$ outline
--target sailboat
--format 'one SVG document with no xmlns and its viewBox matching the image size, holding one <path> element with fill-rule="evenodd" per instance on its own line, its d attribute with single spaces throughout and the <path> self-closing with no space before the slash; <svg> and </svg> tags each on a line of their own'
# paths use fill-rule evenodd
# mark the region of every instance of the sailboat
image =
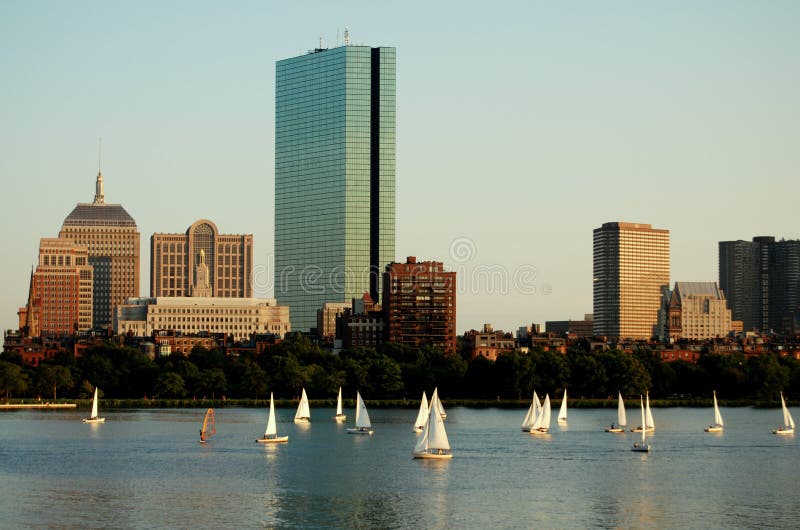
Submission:
<svg viewBox="0 0 800 530">
<path fill-rule="evenodd" d="M 722 432 L 724 428 L 724 423 L 719 409 L 715 391 L 713 391 L 714 420 L 714 424 L 704 429 L 705 432 Z"/>
<path fill-rule="evenodd" d="M 215 425 L 215 414 L 213 408 L 209 408 L 206 412 L 200 432 L 200 443 L 205 443 L 211 437 L 216 434 Z"/>
<path fill-rule="evenodd" d="M 106 418 L 98 417 L 98 389 L 96 386 L 94 393 L 91 412 L 90 417 L 81 419 L 83 423 L 104 423 Z"/>
<path fill-rule="evenodd" d="M 624 433 L 626 425 L 627 425 L 626 412 L 623 399 L 620 391 L 618 394 L 618 413 L 617 424 L 612 423 L 610 428 L 605 429 L 605 432 L 616 433 Z"/>
<path fill-rule="evenodd" d="M 649 393 L 646 393 L 645 410 L 645 420 L 643 424 L 648 432 L 655 432 L 655 426 L 652 414 L 650 407 L 649 398 Z M 640 432 L 642 429 L 642 425 L 630 431 L 633 432 Z"/>
<path fill-rule="evenodd" d="M 361 397 L 359 392 L 357 392 L 355 428 L 348 428 L 347 430 L 348 434 L 370 435 L 374 434 L 366 407 L 362 398 Z"/>
<path fill-rule="evenodd" d="M 413 431 L 417 433 L 422 432 L 427 421 L 428 416 L 430 411 L 428 401 L 425 393 L 423 389 L 423 391 L 419 410 L 414 424 Z"/>
<path fill-rule="evenodd" d="M 270 397 L 270 406 L 266 429 L 264 435 L 264 437 L 256 439 L 255 442 L 262 443 L 288 443 L 288 436 L 277 436 L 275 413 L 273 395 L 271 392 Z"/>
<path fill-rule="evenodd" d="M 415 446 L 412 454 L 415 459 L 451 459 L 453 455 L 445 429 L 443 419 L 436 406 L 436 401 L 438 401 L 438 395 L 434 394 L 424 427 L 422 433 Z"/>
<path fill-rule="evenodd" d="M 295 423 L 310 423 L 310 412 L 308 400 L 306 393 L 303 387 L 301 398 L 294 420 Z"/>
<path fill-rule="evenodd" d="M 522 423 L 521 428 L 523 432 L 530 432 L 531 428 L 535 422 L 540 413 L 541 409 L 541 404 L 537 395 L 534 390 L 533 395 L 532 402 L 524 418 Z"/>
<path fill-rule="evenodd" d="M 335 416 L 332 418 L 338 423 L 343 423 L 346 419 L 346 415 L 343 414 L 342 399 L 342 391 L 340 386 L 337 401 L 337 407 Z"/>
<path fill-rule="evenodd" d="M 632 449 L 632 451 L 639 452 L 649 452 L 651 448 L 649 444 L 646 443 L 646 435 L 647 429 L 640 429 L 642 436 L 641 442 L 634 442 Z M 642 423 L 644 425 L 646 425 L 646 418 L 645 407 L 640 395 L 640 400 Z"/>
<path fill-rule="evenodd" d="M 539 415 L 535 420 L 530 430 L 530 434 L 546 434 L 548 433 L 551 421 L 551 406 L 549 394 L 546 394 L 545 400 Z"/>
<path fill-rule="evenodd" d="M 559 414 L 557 418 L 557 423 L 567 423 L 567 391 L 565 387 Z"/>
<path fill-rule="evenodd" d="M 443 419 L 447 417 L 447 415 L 441 402 L 438 396 L 438 387 L 436 387 L 433 394 L 430 403 L 432 407 L 435 401 L 436 407 L 438 412 Z"/>
<path fill-rule="evenodd" d="M 784 424 L 774 431 L 773 430 L 773 434 L 786 435 L 790 434 L 794 434 L 794 430 L 795 424 L 793 419 L 786 405 L 782 392 L 781 393 L 781 400 L 783 416 L 784 420 Z"/>
</svg>

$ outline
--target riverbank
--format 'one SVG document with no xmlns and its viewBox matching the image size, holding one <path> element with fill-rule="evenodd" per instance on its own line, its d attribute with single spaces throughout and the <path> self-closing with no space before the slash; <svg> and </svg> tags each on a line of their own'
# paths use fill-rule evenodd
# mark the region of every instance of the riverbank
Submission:
<svg viewBox="0 0 800 530">
<path fill-rule="evenodd" d="M 269 406 L 269 399 L 167 399 L 153 398 L 125 399 L 101 398 L 100 407 L 105 410 L 113 409 L 216 408 L 264 408 Z M 531 405 L 529 400 L 443 399 L 442 401 L 446 408 L 458 407 L 481 408 L 524 409 Z M 28 400 L 11 400 L 0 405 L 0 410 L 33 409 L 53 409 L 74 408 L 87 409 L 91 407 L 91 399 L 80 399 L 76 400 L 62 400 L 58 403 L 32 403 Z M 681 407 L 704 408 L 714 406 L 711 399 L 674 398 L 676 399 L 651 399 L 650 403 L 653 408 Z M 419 400 L 395 399 L 393 400 L 365 400 L 367 408 L 396 409 L 416 409 L 419 405 Z M 580 409 L 596 409 L 600 408 L 615 409 L 617 405 L 617 398 L 612 399 L 569 399 L 568 404 L 569 408 Z M 770 401 L 739 399 L 737 400 L 720 400 L 720 406 L 730 407 L 780 408 L 780 401 Z M 333 399 L 309 400 L 311 408 L 334 408 L 337 400 Z M 297 407 L 298 400 L 278 399 L 274 401 L 277 407 Z M 345 399 L 344 408 L 354 409 L 356 401 Z M 636 400 L 632 397 L 628 402 L 629 407 L 634 406 Z M 554 408 L 561 402 L 557 398 L 554 402 Z"/>
</svg>

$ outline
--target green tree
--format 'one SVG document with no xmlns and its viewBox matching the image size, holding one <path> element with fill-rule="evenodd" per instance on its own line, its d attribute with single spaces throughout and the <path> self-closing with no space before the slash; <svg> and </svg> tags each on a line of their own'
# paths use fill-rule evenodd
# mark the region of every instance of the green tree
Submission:
<svg viewBox="0 0 800 530">
<path fill-rule="evenodd" d="M 751 390 L 755 396 L 762 399 L 778 400 L 780 391 L 787 387 L 790 379 L 790 371 L 788 367 L 781 365 L 776 354 L 766 353 L 751 358 L 747 361 L 746 368 Z"/>
<path fill-rule="evenodd" d="M 74 385 L 71 373 L 65 366 L 59 366 L 43 365 L 39 367 L 37 386 L 38 390 L 43 394 L 52 390 L 53 394 L 53 400 L 57 400 L 57 391 L 60 386 L 64 390 L 69 391 Z"/>
<path fill-rule="evenodd" d="M 218 368 L 214 368 L 210 369 L 201 370 L 198 384 L 198 391 L 208 394 L 211 394 L 211 398 L 214 399 L 217 393 L 224 393 L 227 389 L 227 380 L 223 370 Z"/>
<path fill-rule="evenodd" d="M 156 397 L 177 397 L 175 398 L 185 397 L 186 393 L 184 381 L 182 377 L 176 373 L 172 372 L 162 372 L 157 378 L 153 390 Z"/>
<path fill-rule="evenodd" d="M 4 392 L 8 401 L 12 393 L 22 393 L 26 391 L 28 386 L 27 376 L 19 365 L 3 361 L 0 361 L 0 392 Z"/>
</svg>

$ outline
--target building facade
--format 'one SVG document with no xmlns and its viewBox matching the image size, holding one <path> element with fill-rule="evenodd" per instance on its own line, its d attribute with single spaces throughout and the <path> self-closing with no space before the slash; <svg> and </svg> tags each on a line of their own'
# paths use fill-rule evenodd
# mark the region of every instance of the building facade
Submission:
<svg viewBox="0 0 800 530">
<path fill-rule="evenodd" d="M 280 337 L 291 331 L 288 306 L 279 306 L 274 299 L 206 297 L 157 297 L 131 299 L 125 304 L 117 307 L 114 328 L 115 333 L 122 335 L 128 334 L 141 337 L 151 336 L 154 332 L 163 330 L 178 332 L 188 335 L 220 333 L 238 340 L 248 339 L 252 334 L 263 334 L 270 333 Z"/>
<path fill-rule="evenodd" d="M 232 235 L 220 234 L 215 224 L 209 220 L 201 219 L 192 224 L 184 234 L 154 234 L 151 238 L 151 272 L 150 297 L 173 297 L 206 296 L 237 298 L 252 298 L 253 248 L 253 235 Z M 203 282 L 200 286 L 196 286 L 196 276 L 201 259 L 201 253 L 207 269 L 207 282 Z"/>
<path fill-rule="evenodd" d="M 657 334 L 659 310 L 661 306 L 662 287 L 669 286 L 670 263 L 669 230 L 651 228 L 649 224 L 610 222 L 593 231 L 593 335 L 627 339 L 649 339 Z"/>
<path fill-rule="evenodd" d="M 661 320 L 667 324 L 663 335 L 673 341 L 681 339 L 700 340 L 725 337 L 732 329 L 732 312 L 728 307 L 725 295 L 716 282 L 676 282 L 674 288 L 664 299 L 662 309 L 665 313 Z"/>
<path fill-rule="evenodd" d="M 71 240 L 76 244 L 87 248 L 89 265 L 93 266 L 93 305 L 92 326 L 98 328 L 111 328 L 115 306 L 123 303 L 127 298 L 139 296 L 140 268 L 140 236 L 135 221 L 120 204 L 105 203 L 102 172 L 98 172 L 95 197 L 93 203 L 79 203 L 65 219 L 58 237 Z"/>
<path fill-rule="evenodd" d="M 585 314 L 583 320 L 551 321 L 546 321 L 545 325 L 545 329 L 547 333 L 569 334 L 573 334 L 580 338 L 588 338 L 593 336 L 593 314 Z"/>
<path fill-rule="evenodd" d="M 336 324 L 337 318 L 347 310 L 352 309 L 352 304 L 343 302 L 327 302 L 317 311 L 317 332 L 319 337 L 323 339 L 330 340 L 334 339 L 336 335 Z"/>
<path fill-rule="evenodd" d="M 278 61 L 276 66 L 275 150 L 275 293 L 280 303 L 291 306 L 294 330 L 307 331 L 316 325 L 316 310 L 327 302 L 346 302 L 368 290 L 376 301 L 380 299 L 380 275 L 384 266 L 394 260 L 395 240 L 395 49 L 390 47 L 346 46 L 330 49 L 317 49 L 305 55 Z"/>
<path fill-rule="evenodd" d="M 28 337 L 69 335 L 79 331 L 89 330 L 92 326 L 93 288 L 93 269 L 89 262 L 88 249 L 69 240 L 58 238 L 41 238 L 40 243 L 38 264 L 35 271 L 32 275 L 28 303 L 19 310 L 20 328 L 25 330 Z"/>
<path fill-rule="evenodd" d="M 800 240 L 777 240 L 770 236 L 760 236 L 748 241 L 731 241 L 719 242 L 719 284 L 727 296 L 734 320 L 742 320 L 744 331 L 773 331 L 779 333 L 797 334 L 800 330 Z"/>
<path fill-rule="evenodd" d="M 408 257 L 406 263 L 392 263 L 386 266 L 383 278 L 383 309 L 386 315 L 387 341 L 417 347 L 428 345 L 440 348 L 446 354 L 456 354 L 456 272 L 445 272 L 443 263 L 431 261 L 417 263 L 416 257 Z"/>
</svg>

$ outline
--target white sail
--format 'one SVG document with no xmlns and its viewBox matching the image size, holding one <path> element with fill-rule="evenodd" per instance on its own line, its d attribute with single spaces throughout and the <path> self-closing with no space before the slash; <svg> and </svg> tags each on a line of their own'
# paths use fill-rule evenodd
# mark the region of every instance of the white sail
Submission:
<svg viewBox="0 0 800 530">
<path fill-rule="evenodd" d="M 627 426 L 626 411 L 624 404 L 623 399 L 620 392 L 618 395 L 618 424 L 621 428 Z"/>
<path fill-rule="evenodd" d="M 270 405 L 268 419 L 265 432 L 265 438 L 277 435 L 276 423 L 274 405 L 273 395 L 271 392 L 270 399 Z"/>
<path fill-rule="evenodd" d="M 438 386 L 434 391 L 435 397 L 436 409 L 441 418 L 445 418 L 448 416 L 447 415 L 441 402 L 441 401 L 438 396 Z M 431 403 L 433 404 L 434 399 L 432 395 L 432 399 Z"/>
<path fill-rule="evenodd" d="M 566 388 L 565 388 L 560 409 L 557 420 L 560 422 L 567 422 L 567 392 Z"/>
<path fill-rule="evenodd" d="M 714 392 L 713 398 L 714 410 L 714 417 L 715 425 L 720 426 L 724 426 L 724 422 L 719 409 L 715 391 Z"/>
<path fill-rule="evenodd" d="M 534 414 L 535 404 L 537 400 L 535 392 L 534 393 L 534 397 L 528 409 L 521 425 L 522 429 L 529 429 L 533 423 L 534 419 Z"/>
<path fill-rule="evenodd" d="M 359 392 L 357 392 L 356 416 L 355 423 L 356 428 L 371 428 L 371 424 L 369 416 L 366 407 L 362 398 L 361 397 Z"/>
<path fill-rule="evenodd" d="M 654 430 L 655 426 L 652 414 L 650 407 L 649 398 L 649 393 L 647 393 L 646 398 L 646 405 L 645 409 L 646 419 L 643 425 L 648 429 Z"/>
<path fill-rule="evenodd" d="M 646 425 L 646 421 L 645 416 L 646 416 L 645 409 L 640 396 L 641 416 L 642 426 Z M 641 430 L 642 434 L 642 444 L 644 445 L 646 438 L 646 433 L 647 429 L 643 427 Z M 649 405 L 649 395 L 648 397 L 648 407 Z"/>
<path fill-rule="evenodd" d="M 303 387 L 301 399 L 295 416 L 295 420 L 310 419 L 310 412 L 308 400 L 306 393 Z"/>
<path fill-rule="evenodd" d="M 546 394 L 545 400 L 542 411 L 541 415 L 542 419 L 540 423 L 539 428 L 544 429 L 549 429 L 551 420 L 551 406 L 550 401 L 549 394 Z"/>
<path fill-rule="evenodd" d="M 98 408 L 98 389 L 96 386 L 93 399 L 92 409 L 91 412 L 90 419 L 96 419 L 98 416 L 99 411 Z"/>
<path fill-rule="evenodd" d="M 339 416 L 343 415 L 342 400 L 342 390 L 340 386 L 337 401 L 336 415 Z"/>
<path fill-rule="evenodd" d="M 423 391 L 419 410 L 414 425 L 415 428 L 423 428 L 426 422 L 429 415 L 429 407 L 427 398 L 425 392 Z"/>
<path fill-rule="evenodd" d="M 789 410 L 786 405 L 786 404 L 783 396 L 781 392 L 781 398 L 783 415 L 784 419 L 784 427 L 790 428 L 794 430 L 795 424 Z"/>
<path fill-rule="evenodd" d="M 443 420 L 439 413 L 435 402 L 439 399 L 435 394 L 431 399 L 431 404 L 427 419 L 423 431 L 416 444 L 414 450 L 415 453 L 422 453 L 432 449 L 445 450 L 450 451 L 450 446 Z"/>
<path fill-rule="evenodd" d="M 533 400 L 534 410 L 533 412 L 532 423 L 529 430 L 533 431 L 537 430 L 542 426 L 542 422 L 544 418 L 543 412 L 543 408 L 540 402 L 538 397 L 534 390 L 534 396 Z"/>
</svg>

